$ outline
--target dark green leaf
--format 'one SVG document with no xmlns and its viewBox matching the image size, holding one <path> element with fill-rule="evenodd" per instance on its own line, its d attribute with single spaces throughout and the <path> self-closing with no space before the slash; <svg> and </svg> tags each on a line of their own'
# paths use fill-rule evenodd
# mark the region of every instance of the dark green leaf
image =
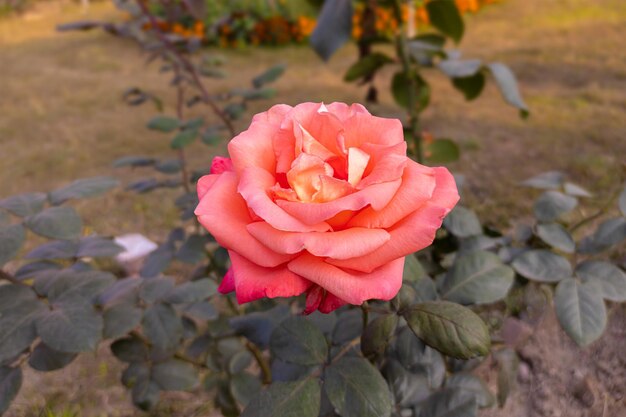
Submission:
<svg viewBox="0 0 626 417">
<path fill-rule="evenodd" d="M 393 60 L 386 55 L 378 52 L 375 52 L 365 56 L 350 67 L 344 76 L 344 81 L 349 82 L 355 81 L 359 79 L 371 76 L 386 64 L 393 62 Z"/>
<path fill-rule="evenodd" d="M 141 362 L 131 362 L 122 374 L 121 381 L 124 386 L 128 388 L 132 388 L 138 381 L 142 380 L 149 379 L 150 375 L 150 369 L 147 363 Z"/>
<path fill-rule="evenodd" d="M 38 300 L 36 295 L 32 289 L 26 286 L 12 285 L 1 285 L 0 291 L 0 364 L 14 357 L 30 346 L 37 336 L 36 332 L 35 323 L 38 317 L 46 310 L 45 305 Z"/>
<path fill-rule="evenodd" d="M 90 236 L 80 239 L 76 256 L 81 258 L 86 257 L 98 258 L 105 257 L 113 257 L 124 251 L 124 248 L 114 242 L 113 239 L 97 236 Z"/>
<path fill-rule="evenodd" d="M 522 182 L 521 185 L 527 186 L 533 188 L 554 190 L 558 189 L 562 186 L 565 177 L 564 174 L 558 171 L 550 171 L 538 175 Z"/>
<path fill-rule="evenodd" d="M 177 348 L 183 332 L 183 325 L 175 310 L 170 306 L 166 304 L 157 304 L 146 309 L 142 324 L 143 331 L 146 336 L 156 348 L 165 351 L 170 351 Z"/>
<path fill-rule="evenodd" d="M 161 116 L 156 116 L 148 122 L 147 127 L 150 129 L 168 133 L 173 131 L 179 128 L 180 122 L 178 119 L 169 117 Z"/>
<path fill-rule="evenodd" d="M 408 370 L 414 373 L 426 376 L 429 387 L 435 389 L 441 386 L 446 376 L 446 366 L 442 355 L 437 351 L 427 346 L 419 339 L 416 336 L 409 327 L 404 327 L 398 333 L 396 338 L 393 342 L 391 351 L 401 364 Z"/>
<path fill-rule="evenodd" d="M 279 64 L 270 68 L 252 80 L 252 83 L 255 88 L 260 88 L 266 84 L 271 83 L 277 80 L 284 72 L 286 68 L 286 64 Z"/>
<path fill-rule="evenodd" d="M 0 268 L 7 262 L 15 257 L 23 245 L 25 240 L 26 235 L 24 227 L 20 224 L 14 224 L 16 225 L 0 226 Z"/>
<path fill-rule="evenodd" d="M 536 217 L 543 222 L 550 222 L 571 211 L 577 206 L 578 202 L 576 198 L 569 196 L 557 191 L 546 191 L 537 199 L 534 205 L 534 212 Z"/>
<path fill-rule="evenodd" d="M 417 408 L 418 412 L 416 414 L 417 417 L 473 417 L 477 416 L 477 404 L 476 399 L 472 393 L 454 388 L 447 388 L 433 394 L 423 403 Z"/>
<path fill-rule="evenodd" d="M 258 378 L 247 373 L 239 373 L 241 374 L 233 375 L 230 379 L 230 390 L 235 400 L 245 408 L 251 400 L 261 391 L 261 383 Z"/>
<path fill-rule="evenodd" d="M 480 95 L 484 88 L 486 81 L 485 75 L 481 72 L 477 72 L 477 73 L 471 76 L 452 79 L 453 86 L 458 90 L 462 92 L 466 100 L 470 101 L 475 99 Z"/>
<path fill-rule="evenodd" d="M 552 223 L 548 224 L 541 224 L 537 225 L 536 232 L 537 236 L 543 241 L 554 248 L 566 253 L 573 253 L 575 250 L 575 243 L 572 237 L 564 227 L 557 223 Z"/>
<path fill-rule="evenodd" d="M 197 370 L 192 364 L 176 359 L 172 359 L 165 362 L 155 364 L 152 369 L 152 378 L 162 390 L 169 391 L 184 391 L 194 389 L 199 383 L 199 379 Z"/>
<path fill-rule="evenodd" d="M 199 132 L 195 129 L 185 129 L 174 136 L 169 146 L 173 149 L 181 149 L 191 144 L 196 138 Z"/>
<path fill-rule="evenodd" d="M 14 274 L 15 278 L 22 281 L 23 280 L 35 277 L 40 273 L 44 273 L 45 271 L 56 270 L 63 268 L 60 264 L 54 262 L 46 261 L 39 261 L 26 264 L 19 268 Z"/>
<path fill-rule="evenodd" d="M 246 108 L 246 106 L 242 103 L 230 103 L 223 109 L 226 114 L 229 118 L 233 120 L 237 120 L 241 118 L 245 112 Z"/>
<path fill-rule="evenodd" d="M 114 161 L 113 166 L 116 167 L 123 167 L 127 166 L 134 167 L 141 167 L 153 165 L 156 161 L 154 158 L 142 156 L 126 156 L 118 159 Z"/>
<path fill-rule="evenodd" d="M 39 343 L 35 348 L 31 354 L 28 363 L 33 369 L 44 372 L 52 371 L 64 368 L 68 365 L 77 357 L 77 353 L 67 353 L 54 350 L 43 343 Z"/>
<path fill-rule="evenodd" d="M 415 406 L 429 396 L 430 392 L 430 387 L 426 376 L 421 373 L 416 373 L 410 372 L 403 367 L 399 362 L 394 359 L 388 359 L 382 371 L 388 383 L 395 398 L 395 403 L 403 408 Z"/>
<path fill-rule="evenodd" d="M 174 288 L 174 281 L 170 278 L 161 277 L 163 278 L 150 278 L 144 279 L 139 294 L 141 299 L 147 303 L 153 303 L 162 299 Z"/>
<path fill-rule="evenodd" d="M 445 217 L 443 225 L 454 235 L 461 238 L 482 234 L 482 227 L 476 214 L 472 211 L 462 206 L 458 205 Z"/>
<path fill-rule="evenodd" d="M 116 278 L 110 273 L 99 271 L 94 271 L 78 272 L 69 271 L 65 272 L 61 272 L 50 286 L 46 295 L 52 303 L 60 301 L 68 301 L 76 299 L 80 299 L 89 302 L 107 288 L 116 282 Z"/>
<path fill-rule="evenodd" d="M 25 193 L 0 200 L 0 207 L 3 208 L 20 217 L 25 217 L 34 215 L 42 210 L 47 197 L 45 193 Z"/>
<path fill-rule="evenodd" d="M 56 350 L 69 353 L 75 353 L 94 350 L 101 338 L 103 326 L 103 319 L 96 311 L 91 304 L 78 298 L 73 298 L 69 301 L 52 304 L 52 309 L 41 316 L 37 321 L 37 332 L 43 341 L 50 347 Z"/>
<path fill-rule="evenodd" d="M 174 304 L 199 302 L 205 300 L 217 292 L 217 283 L 208 278 L 198 280 L 184 283 L 176 287 L 165 297 L 165 301 Z"/>
<path fill-rule="evenodd" d="M 495 402 L 495 398 L 483 380 L 478 377 L 468 373 L 455 373 L 448 378 L 446 382 L 446 388 L 454 388 L 466 392 L 474 397 L 478 406 L 482 408 L 487 407 L 491 407 Z"/>
<path fill-rule="evenodd" d="M 600 224 L 593 236 L 594 243 L 602 248 L 606 248 L 620 243 L 626 239 L 626 218 L 622 217 L 616 217 L 618 218 L 609 219 Z"/>
<path fill-rule="evenodd" d="M 208 127 L 201 135 L 201 139 L 204 144 L 209 145 L 215 145 L 221 142 L 222 138 L 220 134 L 218 129 L 212 127 Z"/>
<path fill-rule="evenodd" d="M 314 365 L 323 363 L 326 359 L 328 354 L 328 349 L 326 340 L 323 334 L 314 324 L 302 317 L 291 317 L 281 322 L 280 324 L 273 332 L 270 339 L 270 348 L 273 355 L 285 361 L 302 365 Z"/>
<path fill-rule="evenodd" d="M 601 294 L 605 299 L 617 302 L 626 302 L 626 273 L 616 266 L 608 262 L 590 260 L 582 263 L 577 266 L 575 272 L 577 276 L 581 278 L 584 282 L 594 282 L 598 284 Z"/>
<path fill-rule="evenodd" d="M 148 278 L 155 277 L 167 268 L 174 256 L 173 248 L 168 245 L 162 245 L 158 248 L 149 254 L 145 261 L 140 273 L 141 277 Z"/>
<path fill-rule="evenodd" d="M 414 88 L 415 101 L 414 106 L 420 111 L 424 110 L 428 105 L 430 100 L 430 87 L 423 78 L 417 74 L 413 74 L 411 79 L 408 78 L 404 72 L 397 72 L 392 79 L 392 94 L 397 104 L 406 109 L 409 109 L 409 103 L 410 89 Z"/>
<path fill-rule="evenodd" d="M 111 177 L 99 176 L 100 177 L 95 177 L 77 180 L 66 186 L 49 193 L 49 199 L 52 205 L 58 205 L 68 200 L 73 199 L 91 198 L 102 194 L 119 185 L 119 181 Z"/>
<path fill-rule="evenodd" d="M 391 415 L 392 404 L 390 392 L 386 382 L 378 370 L 364 358 L 344 356 L 340 360 L 326 368 L 324 374 L 324 389 L 332 404 L 342 417 L 387 417 Z"/>
<path fill-rule="evenodd" d="M 498 365 L 497 386 L 497 398 L 500 408 L 504 407 L 509 396 L 515 387 L 517 378 L 519 364 L 519 360 L 515 350 L 507 348 L 504 349 L 493 353 Z"/>
<path fill-rule="evenodd" d="M 561 280 L 572 276 L 572 268 L 570 262 L 565 258 L 559 255 L 553 253 L 547 250 L 531 250 L 523 253 L 515 258 L 511 264 L 517 273 L 529 279 L 541 282 L 557 282 Z"/>
<path fill-rule="evenodd" d="M 132 394 L 133 404 L 142 410 L 147 411 L 153 408 L 158 404 L 160 395 L 160 389 L 156 383 L 146 378 L 146 379 L 139 379 L 132 389 Z"/>
<path fill-rule="evenodd" d="M 398 316 L 394 314 L 386 314 L 375 319 L 370 323 L 368 325 L 362 335 L 361 342 L 361 350 L 366 357 L 373 356 L 382 353 L 394 334 L 398 323 Z"/>
<path fill-rule="evenodd" d="M 498 256 L 490 252 L 480 251 L 476 251 L 457 257 L 452 267 L 448 271 L 443 280 L 440 290 L 442 298 L 463 304 L 482 304 L 491 303 L 500 300 L 506 296 L 514 281 L 514 271 L 509 267 L 503 264 Z"/>
<path fill-rule="evenodd" d="M 185 309 L 184 314 L 186 316 L 188 316 L 197 320 L 204 321 L 215 320 L 219 314 L 215 307 L 209 302 L 204 301 L 191 304 L 190 306 Z"/>
<path fill-rule="evenodd" d="M 182 124 L 183 129 L 198 129 L 203 126 L 204 122 L 204 121 L 203 117 L 196 117 L 198 118 L 191 119 Z"/>
<path fill-rule="evenodd" d="M 429 163 L 436 164 L 441 164 L 453 162 L 459 159 L 460 155 L 460 151 L 458 145 L 450 139 L 437 139 L 430 143 L 426 144 L 425 148 L 426 152 L 426 158 Z"/>
<path fill-rule="evenodd" d="M 320 392 L 319 381 L 312 379 L 304 379 L 296 382 L 275 382 L 266 389 L 262 390 L 256 397 L 251 400 L 246 408 L 241 415 L 241 417 L 297 417 L 318 417 L 320 406 Z"/>
<path fill-rule="evenodd" d="M 135 328 L 141 323 L 143 312 L 140 308 L 130 304 L 123 304 L 123 303 L 114 306 L 106 310 L 103 315 L 104 325 L 103 335 L 105 339 L 112 339 L 123 336 Z"/>
<path fill-rule="evenodd" d="M 98 304 L 106 308 L 121 302 L 127 302 L 136 303 L 139 287 L 143 281 L 139 278 L 133 277 L 131 278 L 126 278 L 118 280 L 101 293 L 98 299 Z"/>
<path fill-rule="evenodd" d="M 519 91 L 515 77 L 511 70 L 505 65 L 501 63 L 492 63 L 487 65 L 487 67 L 491 72 L 503 97 L 506 102 L 520 110 L 521 117 L 527 117 L 529 113 L 528 109 Z"/>
<path fill-rule="evenodd" d="M 77 241 L 63 240 L 51 241 L 39 246 L 28 253 L 25 257 L 27 259 L 71 259 L 77 257 L 77 253 L 79 245 Z"/>
<path fill-rule="evenodd" d="M 0 415 L 7 411 L 11 403 L 17 395 L 22 385 L 22 380 L 23 378 L 21 368 L 0 367 Z"/>
<path fill-rule="evenodd" d="M 332 340 L 334 344 L 342 344 L 351 341 L 362 334 L 363 327 L 363 323 L 360 310 L 350 310 L 340 314 L 332 333 Z"/>
<path fill-rule="evenodd" d="M 119 340 L 118 340 L 111 344 L 111 350 L 115 357 L 124 362 L 130 363 L 137 362 L 143 362 L 147 360 L 149 352 L 147 346 L 142 340 L 135 336 L 130 336 Z"/>
<path fill-rule="evenodd" d="M 459 43 L 463 35 L 464 29 L 464 24 L 461 16 L 453 0 L 433 0 L 426 3 L 426 9 L 428 13 L 430 23 L 443 34 L 451 38 L 457 43 Z"/>
<path fill-rule="evenodd" d="M 428 345 L 449 356 L 464 359 L 468 359 L 472 357 L 485 355 L 489 352 L 490 342 L 490 336 L 486 325 L 477 315 L 470 310 L 455 303 L 444 301 L 435 301 L 418 304 L 404 314 L 405 319 L 414 333 Z"/>
<path fill-rule="evenodd" d="M 252 362 L 252 356 L 249 351 L 243 350 L 234 354 L 230 359 L 228 363 L 228 372 L 232 375 L 238 374 L 248 368 Z"/>
<path fill-rule="evenodd" d="M 79 236 L 82 229 L 82 220 L 74 209 L 70 207 L 52 207 L 26 219 L 25 225 L 34 232 L 42 236 L 54 239 L 71 239 Z"/>
<path fill-rule="evenodd" d="M 279 305 L 269 310 L 252 313 L 242 316 L 232 318 L 229 322 L 230 327 L 237 333 L 244 336 L 262 349 L 266 349 L 269 345 L 271 334 L 278 325 L 288 314 L 288 307 L 284 305 Z"/>
<path fill-rule="evenodd" d="M 177 259 L 183 262 L 191 264 L 196 264 L 206 259 L 207 257 L 207 251 L 205 247 L 207 240 L 205 236 L 195 234 L 191 234 L 187 239 L 183 245 L 180 248 L 176 254 Z"/>
<path fill-rule="evenodd" d="M 153 167 L 158 171 L 167 174 L 174 174 L 180 172 L 182 165 L 181 161 L 178 159 L 167 159 L 158 162 Z"/>
<path fill-rule="evenodd" d="M 416 282 L 421 280 L 427 276 L 426 272 L 423 267 L 413 253 L 405 257 L 405 263 L 403 271 L 403 282 Z"/>
<path fill-rule="evenodd" d="M 353 8 L 351 0 L 328 0 L 324 2 L 314 30 L 310 38 L 310 42 L 312 47 L 323 60 L 327 61 L 334 53 L 338 49 L 346 42 L 350 39 L 352 31 Z"/>
<path fill-rule="evenodd" d="M 605 305 L 599 285 L 594 282 L 581 283 L 574 279 L 565 279 L 559 283 L 556 289 L 554 301 L 557 317 L 561 325 L 566 332 L 576 343 L 582 347 L 587 345 L 599 338 L 603 332 L 606 325 L 607 318 Z"/>
</svg>

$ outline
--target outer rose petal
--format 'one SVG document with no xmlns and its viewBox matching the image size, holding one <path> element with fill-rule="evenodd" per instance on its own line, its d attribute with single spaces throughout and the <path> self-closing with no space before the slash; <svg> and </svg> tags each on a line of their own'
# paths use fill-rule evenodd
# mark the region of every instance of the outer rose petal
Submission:
<svg viewBox="0 0 626 417">
<path fill-rule="evenodd" d="M 319 257 L 304 253 L 287 264 L 289 270 L 301 276 L 322 287 L 348 303 L 358 305 L 369 299 L 389 300 L 397 294 L 402 284 L 402 277 L 404 262 L 404 258 L 396 259 L 370 273 L 363 273 L 355 271 L 348 272 L 330 264 Z"/>
<path fill-rule="evenodd" d="M 262 267 L 250 261 L 233 251 L 229 251 L 234 277 L 235 289 L 238 303 L 245 303 L 266 297 L 270 298 L 281 297 L 288 297 L 300 295 L 308 289 L 312 284 L 308 281 L 292 272 L 284 266 L 269 268 Z"/>
<path fill-rule="evenodd" d="M 218 288 L 218 291 L 222 294 L 227 294 L 233 291 L 235 291 L 235 287 L 234 276 L 233 268 L 232 267 L 228 269 L 228 270 L 224 276 Z"/>
<path fill-rule="evenodd" d="M 268 111 L 259 113 L 253 116 L 252 122 L 264 122 L 278 126 L 281 124 L 287 114 L 292 111 L 293 107 L 285 104 L 278 104 L 271 107 Z"/>
<path fill-rule="evenodd" d="M 364 209 L 353 217 L 347 224 L 347 227 L 388 228 L 392 226 L 402 219 L 416 210 L 432 198 L 436 183 L 435 174 L 436 171 L 432 168 L 421 165 L 409 159 L 408 164 L 404 171 L 402 179 L 402 184 L 390 203 L 381 210 L 377 211 L 369 207 Z M 450 205 L 444 203 L 443 206 Z"/>
<path fill-rule="evenodd" d="M 255 167 L 249 167 L 242 173 L 237 190 L 245 200 L 249 208 L 253 210 L 257 215 L 279 230 L 304 232 L 313 231 L 326 231 L 330 229 L 329 225 L 320 221 L 313 223 L 306 224 L 295 217 L 287 213 L 269 198 L 268 192 L 275 184 L 275 178 L 265 170 Z"/>
<path fill-rule="evenodd" d="M 369 205 L 375 210 L 379 210 L 386 206 L 391 200 L 401 184 L 401 179 L 397 180 L 373 185 L 367 188 L 348 195 L 335 200 L 323 203 L 310 203 L 294 202 L 283 200 L 277 200 L 276 204 L 294 217 L 309 225 L 317 224 L 331 218 L 342 211 L 349 210 L 354 211 L 359 210 Z"/>
<path fill-rule="evenodd" d="M 406 155 L 406 141 L 392 146 L 377 145 L 371 144 L 363 144 L 360 149 L 365 152 L 371 155 L 371 159 L 361 181 L 356 186 L 357 189 L 362 189 L 373 184 L 395 180 L 401 177 L 409 159 Z"/>
<path fill-rule="evenodd" d="M 347 105 L 346 103 L 338 102 L 333 102 L 325 106 L 328 112 L 332 113 L 334 115 L 343 122 L 351 117 L 357 113 L 362 113 L 368 115 L 370 115 L 369 111 L 362 105 L 358 103 L 355 103 L 351 105 Z"/>
<path fill-rule="evenodd" d="M 370 272 L 391 261 L 422 249 L 430 245 L 434 239 L 436 232 L 440 227 L 444 217 L 454 206 L 459 198 L 454 179 L 446 168 L 435 168 L 436 187 L 432 197 L 424 206 L 411 214 L 388 230 L 391 236 L 390 240 L 379 249 L 368 255 L 345 260 L 338 260 L 328 259 L 328 263 L 344 268 L 349 268 L 365 272 Z"/>
<path fill-rule="evenodd" d="M 355 113 L 352 118 L 347 119 L 344 123 L 345 130 L 344 135 L 346 148 L 355 147 L 359 147 L 365 143 L 389 145 L 394 145 L 404 141 L 404 134 L 401 122 L 397 119 L 391 119 L 378 117 L 362 113 Z"/>
<path fill-rule="evenodd" d="M 390 237 L 389 233 L 382 229 L 353 228 L 335 232 L 312 232 L 302 233 L 281 231 L 273 228 L 265 222 L 250 223 L 247 228 L 251 235 L 272 250 L 278 253 L 294 254 L 306 250 L 313 255 L 338 259 L 346 259 L 364 255 L 376 250 L 388 241 Z"/>
<path fill-rule="evenodd" d="M 273 267 L 288 261 L 293 256 L 282 254 L 278 254 L 265 247 L 248 233 L 246 225 L 252 222 L 245 201 L 236 193 L 237 181 L 237 175 L 233 172 L 226 172 L 211 177 L 217 177 L 214 183 L 204 195 L 195 211 L 199 221 L 216 239 L 221 245 L 228 249 L 235 250 L 252 261 L 262 266 Z"/>
<path fill-rule="evenodd" d="M 202 199 L 217 180 L 219 177 L 219 175 L 204 175 L 198 180 L 197 185 L 197 190 L 198 200 L 202 200 Z"/>
<path fill-rule="evenodd" d="M 317 285 L 315 285 L 308 289 L 306 299 L 305 308 L 302 314 L 307 316 L 317 310 L 326 314 L 331 312 L 347 303 L 321 287 Z"/>
<path fill-rule="evenodd" d="M 344 305 L 348 303 L 341 299 L 330 292 L 326 292 L 326 297 L 324 297 L 321 303 L 318 308 L 319 311 L 326 314 L 331 312 Z"/>
<path fill-rule="evenodd" d="M 259 121 L 253 121 L 248 129 L 242 132 L 230 141 L 228 145 L 228 151 L 231 157 L 235 169 L 237 173 L 241 173 L 246 167 L 258 167 L 269 172 L 275 172 L 276 160 L 274 151 L 272 138 L 276 135 L 279 130 L 279 126 L 258 120 Z"/>
<path fill-rule="evenodd" d="M 234 167 L 231 159 L 223 157 L 217 156 L 213 160 L 210 169 L 210 174 L 220 174 L 226 171 L 234 171 Z"/>
</svg>

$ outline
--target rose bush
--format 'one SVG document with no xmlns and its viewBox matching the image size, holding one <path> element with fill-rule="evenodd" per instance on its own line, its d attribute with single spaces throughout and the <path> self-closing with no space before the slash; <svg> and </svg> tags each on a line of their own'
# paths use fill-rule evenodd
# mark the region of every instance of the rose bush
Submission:
<svg viewBox="0 0 626 417">
<path fill-rule="evenodd" d="M 198 182 L 199 204 L 195 211 L 200 222 L 229 253 L 232 266 L 219 287 L 222 293 L 235 291 L 239 304 L 265 297 L 288 297 L 307 293 L 305 312 L 329 312 L 346 303 L 358 305 L 369 299 L 389 300 L 397 294 L 402 284 L 404 257 L 431 244 L 443 219 L 459 199 L 454 179 L 445 167 L 430 168 L 419 164 L 407 158 L 402 126 L 399 120 L 374 117 L 361 105 L 305 103 L 296 106 L 278 105 L 254 117 L 249 128 L 231 140 L 228 146 L 230 158 L 215 157 L 210 173 Z"/>
</svg>

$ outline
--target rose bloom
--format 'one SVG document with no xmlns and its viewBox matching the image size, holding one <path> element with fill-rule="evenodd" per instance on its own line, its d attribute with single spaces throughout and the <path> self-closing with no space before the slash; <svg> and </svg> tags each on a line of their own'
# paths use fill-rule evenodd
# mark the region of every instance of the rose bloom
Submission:
<svg viewBox="0 0 626 417">
<path fill-rule="evenodd" d="M 218 289 L 224 294 L 235 290 L 238 303 L 244 303 L 266 297 L 291 297 L 307 292 L 305 314 L 318 310 L 327 313 L 347 303 L 357 306 L 370 299 L 391 300 L 401 288 L 405 256 L 430 245 L 445 216 L 460 198 L 453 178 L 447 168 L 422 166 L 407 157 L 402 125 L 399 120 L 374 117 L 362 105 L 304 103 L 296 106 L 278 105 L 253 117 L 250 127 L 230 141 L 228 148 L 231 159 L 218 157 L 213 160 L 211 174 L 200 178 L 197 188 L 200 202 L 195 211 L 199 221 L 229 253 L 232 265 Z"/>
</svg>

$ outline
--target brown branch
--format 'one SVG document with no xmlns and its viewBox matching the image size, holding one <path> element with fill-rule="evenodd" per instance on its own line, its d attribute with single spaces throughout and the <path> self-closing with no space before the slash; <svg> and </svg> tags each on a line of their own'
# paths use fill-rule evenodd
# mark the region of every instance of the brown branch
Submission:
<svg viewBox="0 0 626 417">
<path fill-rule="evenodd" d="M 7 272 L 1 269 L 0 270 L 0 279 L 2 279 L 11 282 L 12 284 L 19 285 L 26 285 L 20 281 Z"/>
<path fill-rule="evenodd" d="M 272 376 L 270 367 L 268 362 L 261 351 L 256 344 L 246 340 L 246 348 L 251 352 L 261 369 L 262 373 L 262 380 L 263 384 L 268 385 L 266 384 L 271 384 L 272 380 Z"/>
</svg>

